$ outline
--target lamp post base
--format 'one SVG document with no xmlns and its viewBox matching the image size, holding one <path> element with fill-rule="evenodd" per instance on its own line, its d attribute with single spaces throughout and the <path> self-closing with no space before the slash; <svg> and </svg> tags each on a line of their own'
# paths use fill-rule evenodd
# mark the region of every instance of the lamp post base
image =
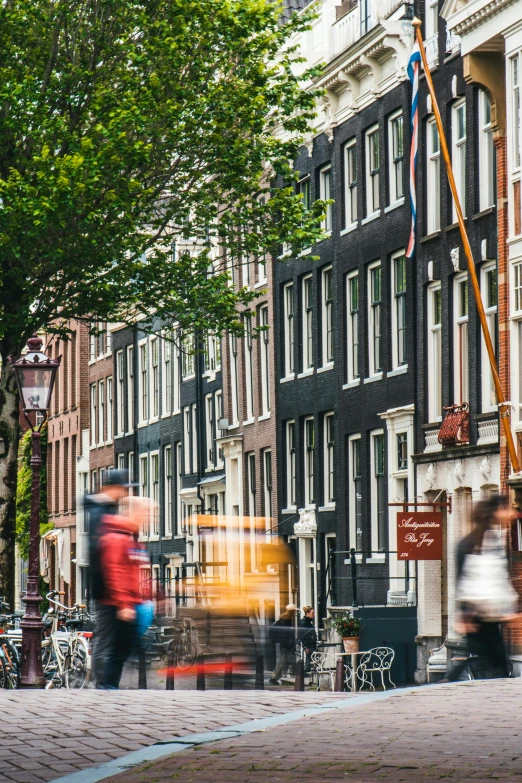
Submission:
<svg viewBox="0 0 522 783">
<path fill-rule="evenodd" d="M 38 591 L 38 578 L 28 577 L 27 593 L 23 599 L 26 606 L 26 612 L 20 624 L 22 631 L 22 655 L 21 688 L 43 688 L 46 683 L 42 663 L 42 632 L 44 627 L 39 610 L 41 598 Z"/>
</svg>

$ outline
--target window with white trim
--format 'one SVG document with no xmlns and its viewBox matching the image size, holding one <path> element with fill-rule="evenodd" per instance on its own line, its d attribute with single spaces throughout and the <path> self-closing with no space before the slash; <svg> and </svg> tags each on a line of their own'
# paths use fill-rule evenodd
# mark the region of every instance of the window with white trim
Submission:
<svg viewBox="0 0 522 783">
<path fill-rule="evenodd" d="M 295 361 L 294 357 L 295 345 L 295 338 L 294 287 L 292 282 L 284 286 L 283 291 L 284 323 L 284 377 L 287 378 L 295 374 Z"/>
<path fill-rule="evenodd" d="M 148 419 L 148 361 L 147 344 L 145 342 L 139 345 L 139 367 L 140 389 L 139 421 L 144 424 Z"/>
<path fill-rule="evenodd" d="M 363 496 L 361 450 L 361 434 L 349 436 L 348 446 L 349 450 L 348 460 L 349 470 L 349 515 L 350 547 L 355 548 L 356 552 L 361 552 L 363 547 Z"/>
<path fill-rule="evenodd" d="M 381 430 L 371 432 L 371 466 L 372 472 L 371 479 L 372 487 L 371 502 L 372 552 L 382 552 L 386 547 L 386 535 L 387 519 L 385 460 L 384 432 Z"/>
<path fill-rule="evenodd" d="M 183 335 L 182 342 L 182 380 L 185 380 L 194 376 L 195 372 L 195 337 L 194 332 L 188 331 Z"/>
<path fill-rule="evenodd" d="M 251 318 L 246 318 L 245 323 L 245 336 L 243 341 L 244 345 L 245 359 L 245 387 L 246 409 L 246 418 L 249 422 L 254 416 L 254 391 L 253 368 L 253 351 L 252 328 L 252 322 Z"/>
<path fill-rule="evenodd" d="M 379 135 L 379 127 L 375 126 L 366 132 L 365 136 L 366 148 L 366 216 L 369 217 L 377 213 L 380 207 L 380 158 Z"/>
<path fill-rule="evenodd" d="M 156 337 L 150 339 L 151 371 L 151 418 L 157 418 L 159 414 L 159 341 Z"/>
<path fill-rule="evenodd" d="M 427 385 L 428 395 L 428 418 L 430 422 L 440 421 L 442 417 L 442 316 L 441 287 L 438 283 L 429 287 L 427 293 L 428 329 Z"/>
<path fill-rule="evenodd" d="M 144 455 L 140 455 L 139 468 L 139 474 L 140 496 L 143 497 L 149 497 L 149 459 L 148 454 Z M 148 537 L 149 531 L 146 521 L 143 518 L 140 523 L 140 529 L 139 533 L 141 538 Z"/>
<path fill-rule="evenodd" d="M 175 480 L 176 482 L 175 487 L 176 509 L 176 534 L 181 536 L 183 527 L 182 514 L 182 501 L 181 497 L 182 479 L 182 443 L 178 441 L 175 445 L 176 462 L 175 467 Z"/>
<path fill-rule="evenodd" d="M 331 200 L 331 167 L 329 166 L 320 170 L 320 199 L 326 201 Z M 324 231 L 330 233 L 332 229 L 332 204 L 327 204 L 325 211 L 325 216 L 321 224 Z"/>
<path fill-rule="evenodd" d="M 172 447 L 168 445 L 164 447 L 163 454 L 164 478 L 164 535 L 169 537 L 172 536 Z"/>
<path fill-rule="evenodd" d="M 124 434 L 124 369 L 123 350 L 119 350 L 116 355 L 117 402 L 116 419 L 116 434 L 120 435 Z"/>
<path fill-rule="evenodd" d="M 125 468 L 125 455 L 123 452 L 117 455 L 117 466 L 119 470 L 124 470 Z M 83 531 L 86 532 L 88 531 Z"/>
<path fill-rule="evenodd" d="M 408 501 L 409 496 L 408 473 L 408 437 L 407 432 L 396 433 L 396 461 L 395 486 L 398 492 L 398 496 L 400 500 Z"/>
<path fill-rule="evenodd" d="M 425 37 L 426 39 L 430 38 L 438 33 L 438 28 L 439 12 L 438 8 L 439 4 L 439 0 L 426 0 L 425 17 Z"/>
<path fill-rule="evenodd" d="M 129 481 L 134 484 L 135 478 L 135 470 L 134 455 L 134 451 L 129 451 L 128 456 L 128 461 Z"/>
<path fill-rule="evenodd" d="M 190 452 L 191 446 L 191 410 L 189 406 L 183 408 L 183 442 L 184 464 L 184 475 L 190 475 L 191 471 L 191 456 Z"/>
<path fill-rule="evenodd" d="M 89 331 L 89 362 L 92 362 L 96 360 L 97 338 L 92 326 Z"/>
<path fill-rule="evenodd" d="M 98 445 L 102 445 L 104 443 L 105 419 L 105 386 L 104 381 L 99 381 L 98 386 L 98 402 L 99 406 L 98 425 Z"/>
<path fill-rule="evenodd" d="M 315 502 L 314 469 L 315 432 L 313 417 L 309 417 L 304 419 L 304 455 L 305 477 L 305 506 L 309 506 Z"/>
<path fill-rule="evenodd" d="M 90 446 L 96 446 L 97 428 L 97 422 L 96 418 L 97 410 L 97 387 L 95 383 L 90 385 Z"/>
<path fill-rule="evenodd" d="M 510 66 L 508 70 L 508 93 L 510 97 L 508 101 L 508 120 L 511 131 L 508 135 L 509 149 L 508 147 L 510 176 L 513 193 L 513 197 L 509 199 L 512 205 L 510 211 L 510 236 L 519 236 L 522 232 L 522 204 L 521 181 L 522 134 L 521 111 L 521 81 L 522 53 L 518 52 L 510 58 Z"/>
<path fill-rule="evenodd" d="M 312 369 L 314 365 L 313 347 L 313 280 L 311 275 L 302 279 L 302 301 L 303 307 L 302 311 L 303 325 L 303 372 Z"/>
<path fill-rule="evenodd" d="M 491 120 L 491 103 L 487 94 L 482 90 L 478 90 L 478 107 L 479 133 L 478 156 L 479 178 L 479 210 L 482 211 L 494 205 L 495 203 L 495 178 L 494 174 L 495 166 L 495 156 L 493 136 L 493 130 Z"/>
<path fill-rule="evenodd" d="M 441 226 L 440 217 L 440 185 L 441 175 L 440 166 L 441 160 L 440 139 L 435 119 L 429 119 L 426 125 L 427 147 L 427 167 L 426 190 L 427 230 L 428 235 L 439 231 Z"/>
<path fill-rule="evenodd" d="M 452 111 L 452 163 L 457 191 L 462 211 L 464 218 L 466 215 L 466 150 L 467 146 L 466 119 L 466 102 L 461 102 L 453 106 Z M 453 221 L 457 223 L 457 214 L 454 201 L 453 202 Z"/>
<path fill-rule="evenodd" d="M 173 350 L 172 336 L 169 331 L 164 337 L 162 341 L 162 390 L 163 394 L 162 405 L 162 415 L 166 416 L 172 413 L 172 358 Z"/>
<path fill-rule="evenodd" d="M 333 341 L 333 296 L 332 279 L 333 275 L 331 267 L 322 270 L 322 366 L 332 365 L 334 360 Z"/>
<path fill-rule="evenodd" d="M 469 359 L 468 336 L 468 288 L 467 275 L 460 275 L 454 279 L 454 355 L 455 359 L 454 370 L 454 377 L 455 403 L 469 402 Z"/>
<path fill-rule="evenodd" d="M 357 224 L 357 169 L 356 152 L 357 154 L 356 139 L 351 139 L 344 148 L 344 187 L 345 191 L 344 195 L 345 201 L 344 228 L 348 228 Z"/>
<path fill-rule="evenodd" d="M 306 177 L 298 182 L 296 188 L 296 193 L 302 196 L 303 204 L 304 209 L 308 211 L 311 206 L 311 197 L 310 178 Z"/>
<path fill-rule="evenodd" d="M 271 519 L 273 514 L 272 485 L 272 454 L 270 449 L 266 449 L 262 452 L 263 466 L 263 480 L 264 502 L 264 514 L 267 519 L 267 529 L 271 524 Z"/>
<path fill-rule="evenodd" d="M 197 473 L 198 469 L 198 439 L 197 416 L 197 405 L 193 403 L 192 408 L 192 473 Z"/>
<path fill-rule="evenodd" d="M 497 271 L 496 264 L 490 264 L 484 266 L 481 272 L 481 285 L 483 301 L 486 319 L 495 354 L 496 354 L 497 332 L 497 310 L 498 306 L 497 281 Z M 496 410 L 497 399 L 489 359 L 484 340 L 481 340 L 482 384 L 482 411 L 485 412 Z"/>
<path fill-rule="evenodd" d="M 172 384 L 173 394 L 172 411 L 174 415 L 180 412 L 180 348 L 179 346 L 180 332 L 179 328 L 175 328 L 171 334 L 173 342 L 172 343 L 172 352 L 171 352 L 173 368 L 173 379 Z"/>
<path fill-rule="evenodd" d="M 404 196 L 403 179 L 404 149 L 404 126 L 402 110 L 389 118 L 389 197 L 391 205 L 401 200 Z"/>
<path fill-rule="evenodd" d="M 106 381 L 107 403 L 107 414 L 106 435 L 106 439 L 109 443 L 113 438 L 113 381 L 112 377 L 108 377 Z"/>
<path fill-rule="evenodd" d="M 351 383 L 359 379 L 360 375 L 359 370 L 359 280 L 358 271 L 348 275 L 346 279 L 347 315 L 347 382 Z"/>
<path fill-rule="evenodd" d="M 405 255 L 403 253 L 392 258 L 393 290 L 392 317 L 392 337 L 393 365 L 394 369 L 403 366 L 407 364 L 407 315 L 406 300 L 407 278 L 407 264 Z"/>
<path fill-rule="evenodd" d="M 291 420 L 286 422 L 286 505 L 288 509 L 292 509 L 296 507 L 296 445 L 295 420 Z"/>
<path fill-rule="evenodd" d="M 232 424 L 237 424 L 239 419 L 239 404 L 238 373 L 238 359 L 237 338 L 235 334 L 230 334 L 230 369 L 231 391 L 231 412 Z"/>
<path fill-rule="evenodd" d="M 219 421 L 224 418 L 223 401 L 223 395 L 221 389 L 215 392 L 214 398 L 215 406 L 214 406 L 216 421 L 216 432 L 219 428 Z M 215 459 L 216 467 L 221 467 L 223 464 L 223 451 L 216 441 L 215 447 L 216 451 Z M 216 436 L 219 437 L 219 432 Z"/>
<path fill-rule="evenodd" d="M 518 313 L 522 313 L 522 262 L 519 262 L 513 265 L 514 284 L 513 288 L 514 298 L 514 310 Z"/>
<path fill-rule="evenodd" d="M 381 321 L 382 299 L 382 270 L 380 262 L 373 265 L 368 268 L 368 278 L 369 304 L 368 312 L 369 324 L 369 365 L 370 377 L 382 372 L 382 328 Z"/>
<path fill-rule="evenodd" d="M 247 463 L 248 496 L 248 512 L 250 517 L 257 517 L 256 498 L 256 462 L 255 453 L 250 453 L 246 455 Z"/>
<path fill-rule="evenodd" d="M 151 509 L 151 535 L 155 536 L 159 536 L 159 503 L 160 499 L 159 462 L 159 452 L 150 453 L 151 489 L 151 498 L 153 502 L 153 505 Z"/>
<path fill-rule="evenodd" d="M 132 432 L 134 428 L 134 397 L 135 393 L 134 380 L 134 350 L 133 346 L 128 346 L 127 349 L 127 432 Z"/>
<path fill-rule="evenodd" d="M 270 373 L 269 338 L 270 330 L 269 332 L 268 305 L 261 307 L 259 312 L 260 320 L 260 325 L 264 328 L 261 334 L 261 401 L 262 415 L 267 415 L 270 411 L 271 406 L 270 393 Z"/>
<path fill-rule="evenodd" d="M 205 397 L 205 425 L 206 431 L 205 435 L 206 439 L 206 469 L 209 470 L 213 469 L 214 465 L 214 445 L 213 422 L 213 395 L 208 393 Z"/>
<path fill-rule="evenodd" d="M 324 453 L 323 457 L 324 465 L 324 506 L 335 504 L 335 465 L 334 461 L 335 451 L 334 422 L 334 412 L 325 413 L 324 420 Z"/>
</svg>

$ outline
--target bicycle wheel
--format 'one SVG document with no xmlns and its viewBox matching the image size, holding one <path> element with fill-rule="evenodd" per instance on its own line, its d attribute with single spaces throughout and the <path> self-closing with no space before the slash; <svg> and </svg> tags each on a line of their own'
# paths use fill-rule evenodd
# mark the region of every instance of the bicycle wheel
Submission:
<svg viewBox="0 0 522 783">
<path fill-rule="evenodd" d="M 87 685 L 89 673 L 88 664 L 88 654 L 86 646 L 82 638 L 76 637 L 71 640 L 65 667 L 65 687 L 79 689 L 83 688 Z"/>
<path fill-rule="evenodd" d="M 1 643 L 0 649 L 4 665 L 4 669 L 6 674 L 5 683 L 3 687 L 10 689 L 16 689 L 20 687 L 20 672 L 16 648 L 7 640 Z"/>
<path fill-rule="evenodd" d="M 182 641 L 177 650 L 177 667 L 181 670 L 188 670 L 194 665 L 197 655 L 197 649 L 195 645 L 192 641 L 188 640 L 189 641 Z"/>
<path fill-rule="evenodd" d="M 8 682 L 8 677 L 6 665 L 3 652 L 4 651 L 0 650 L 0 688 L 6 689 L 9 687 Z"/>
</svg>

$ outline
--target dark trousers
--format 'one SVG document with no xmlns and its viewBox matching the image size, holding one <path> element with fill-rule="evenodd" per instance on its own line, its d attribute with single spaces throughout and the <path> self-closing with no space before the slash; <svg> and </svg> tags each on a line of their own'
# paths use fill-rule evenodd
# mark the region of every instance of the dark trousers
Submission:
<svg viewBox="0 0 522 783">
<path fill-rule="evenodd" d="M 472 665 L 476 678 L 501 678 L 509 676 L 508 662 L 504 642 L 502 636 L 502 627 L 500 623 L 486 622 L 479 622 L 476 631 L 466 634 L 467 647 L 470 655 L 477 656 L 477 660 L 470 660 L 461 661 L 448 672 L 448 680 L 456 681 L 467 667 Z"/>
<path fill-rule="evenodd" d="M 137 627 L 135 622 L 126 622 L 116 619 L 116 607 L 111 607 L 114 613 L 113 618 L 113 631 L 112 644 L 107 656 L 104 675 L 105 684 L 105 688 L 110 689 L 118 689 L 122 674 L 123 667 L 131 651 L 136 644 L 137 638 Z"/>
<path fill-rule="evenodd" d="M 95 629 L 93 643 L 93 656 L 92 667 L 97 689 L 104 689 L 105 685 L 105 667 L 107 658 L 112 646 L 115 616 L 115 608 L 96 602 L 95 615 Z"/>
</svg>

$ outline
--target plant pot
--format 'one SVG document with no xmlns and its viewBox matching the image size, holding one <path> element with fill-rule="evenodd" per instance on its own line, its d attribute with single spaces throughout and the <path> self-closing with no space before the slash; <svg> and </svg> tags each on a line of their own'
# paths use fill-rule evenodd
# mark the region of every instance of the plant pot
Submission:
<svg viewBox="0 0 522 783">
<path fill-rule="evenodd" d="M 360 637 L 345 637 L 342 639 L 345 653 L 357 653 L 359 650 L 359 643 Z"/>
</svg>

